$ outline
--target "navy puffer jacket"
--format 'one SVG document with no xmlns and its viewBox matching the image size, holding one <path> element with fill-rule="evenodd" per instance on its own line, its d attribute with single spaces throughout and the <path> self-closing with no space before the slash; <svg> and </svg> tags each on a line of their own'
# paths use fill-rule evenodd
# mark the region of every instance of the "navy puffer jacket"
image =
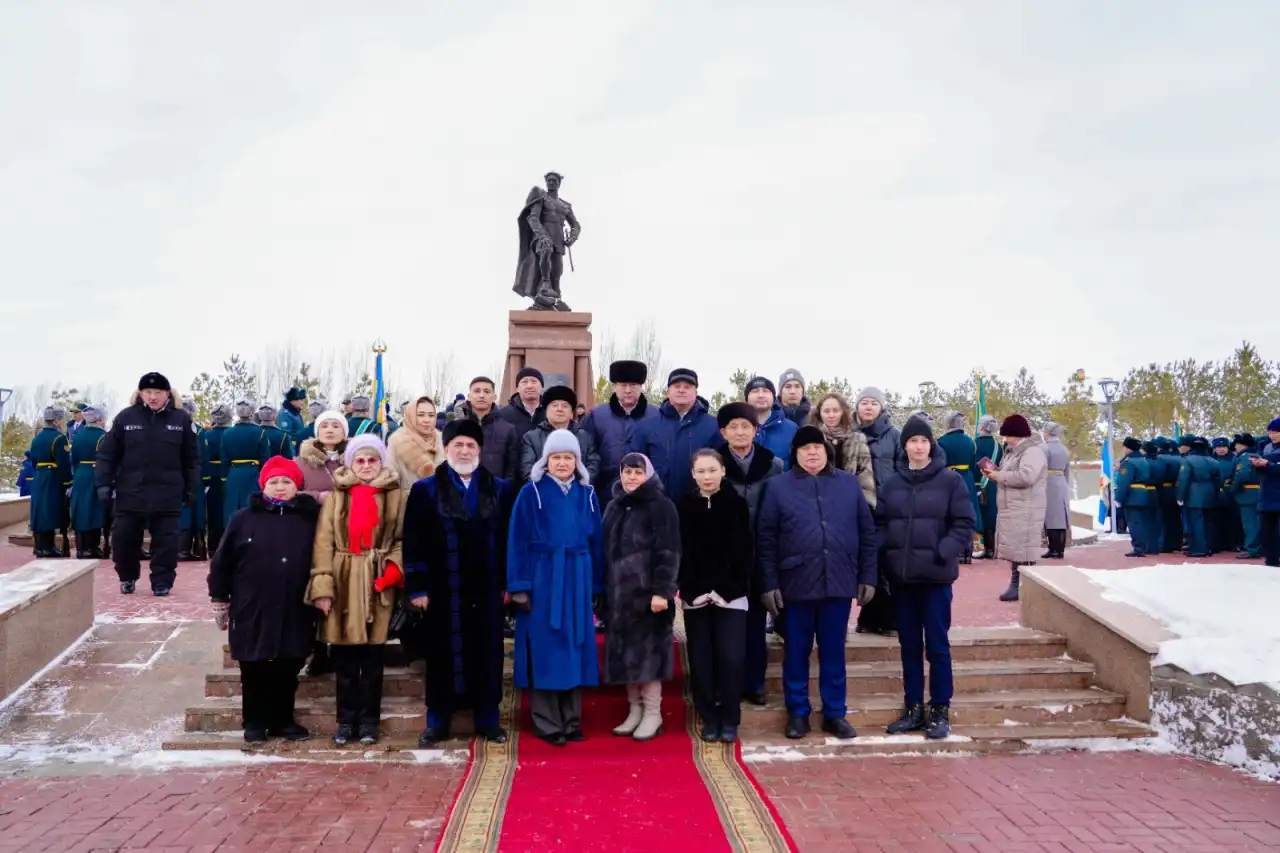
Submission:
<svg viewBox="0 0 1280 853">
<path fill-rule="evenodd" d="M 904 457 L 881 487 L 875 514 L 881 538 L 880 567 L 893 584 L 951 584 L 958 578 L 959 559 L 971 539 L 975 524 L 975 512 L 968 485 L 960 474 L 947 468 L 944 455 L 934 442 L 929 464 L 923 469 L 913 472 Z"/>
<path fill-rule="evenodd" d="M 856 477 L 829 467 L 816 477 L 797 466 L 790 472 L 773 478 L 765 491 L 757 530 L 758 552 L 764 591 L 781 590 L 784 603 L 856 597 L 858 585 L 877 585 L 877 538 L 873 516 Z"/>
<path fill-rule="evenodd" d="M 872 458 L 872 467 L 876 482 L 877 495 L 879 495 L 885 483 L 894 472 L 898 462 L 904 458 L 902 447 L 900 430 L 890 422 L 888 412 L 882 412 L 880 416 L 870 424 L 858 426 L 867 439 Z"/>
<path fill-rule="evenodd" d="M 606 504 L 611 500 L 613 484 L 618 481 L 620 462 L 632 440 L 634 430 L 640 422 L 657 417 L 657 411 L 643 396 L 629 414 L 623 408 L 614 394 L 608 403 L 599 404 L 586 416 L 581 425 L 581 431 L 592 437 L 599 459 L 599 475 L 595 482 L 598 497 Z"/>
<path fill-rule="evenodd" d="M 693 455 L 698 449 L 715 447 L 722 442 L 716 417 L 710 414 L 708 401 L 698 396 L 693 407 L 682 418 L 670 402 L 665 402 L 659 407 L 657 417 L 641 420 L 635 427 L 628 450 L 646 454 L 662 481 L 665 491 L 673 500 L 677 500 L 693 488 L 691 465 Z"/>
</svg>

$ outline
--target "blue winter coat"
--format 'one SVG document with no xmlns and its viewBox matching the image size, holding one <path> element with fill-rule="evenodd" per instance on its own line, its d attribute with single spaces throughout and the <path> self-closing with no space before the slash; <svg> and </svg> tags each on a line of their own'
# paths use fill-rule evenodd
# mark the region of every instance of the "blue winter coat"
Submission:
<svg viewBox="0 0 1280 853">
<path fill-rule="evenodd" d="M 1229 452 L 1226 456 L 1215 455 L 1211 457 L 1219 469 L 1220 487 L 1216 503 L 1216 508 L 1231 508 L 1236 505 L 1231 488 L 1231 482 L 1235 467 L 1235 457 Z"/>
<path fill-rule="evenodd" d="M 18 478 L 19 496 L 30 496 L 33 485 L 35 467 L 30 458 L 30 450 L 24 452 L 24 459 L 18 474 Z"/>
<path fill-rule="evenodd" d="M 797 424 L 787 417 L 781 404 L 775 402 L 769 417 L 764 424 L 760 425 L 755 439 L 756 443 L 770 450 L 774 456 L 783 462 L 784 470 L 790 470 L 790 461 L 791 442 L 799 428 Z"/>
<path fill-rule="evenodd" d="M 288 459 L 294 458 L 295 452 L 295 447 L 288 433 L 276 425 L 266 425 L 261 428 L 267 442 L 269 451 L 268 458 L 278 455 Z"/>
<path fill-rule="evenodd" d="M 880 533 L 880 566 L 893 584 L 952 584 L 959 576 L 959 557 L 964 554 L 972 538 L 976 517 L 972 496 L 972 478 L 948 468 L 944 451 L 935 442 L 929 465 L 915 472 L 904 459 L 884 484 L 878 497 L 875 515 Z"/>
<path fill-rule="evenodd" d="M 550 690 L 566 690 L 599 684 L 598 657 L 593 621 L 593 596 L 603 594 L 604 576 L 602 513 L 593 488 L 575 480 L 567 495 L 551 476 L 535 469 L 535 479 L 520 490 L 512 515 L 507 552 L 507 592 L 530 594 L 529 609 L 517 612 L 514 657 L 514 682 L 517 687 Z"/>
<path fill-rule="evenodd" d="M 1209 509 L 1215 507 L 1220 489 L 1221 472 L 1216 462 L 1205 454 L 1192 451 L 1184 460 L 1177 482 L 1177 497 L 1188 509 Z"/>
<path fill-rule="evenodd" d="M 259 426 L 246 422 L 240 422 L 222 432 L 220 465 L 224 498 L 223 511 L 224 525 L 229 523 L 231 516 L 238 510 L 249 506 L 250 496 L 260 492 L 258 481 L 260 468 L 270 457 L 266 436 Z"/>
<path fill-rule="evenodd" d="M 1260 469 L 1262 484 L 1261 495 L 1257 505 L 1258 511 L 1280 511 L 1280 446 L 1272 443 L 1263 446 L 1259 455 L 1270 464 Z"/>
<path fill-rule="evenodd" d="M 699 396 L 689 412 L 682 418 L 669 402 L 664 402 L 659 409 L 657 418 L 644 420 L 635 428 L 629 450 L 645 454 L 651 461 L 656 472 L 661 479 L 666 493 L 673 501 L 681 497 L 693 487 L 691 467 L 693 454 L 701 448 L 713 448 L 723 442 L 716 419 L 708 413 L 708 402 Z"/>
<path fill-rule="evenodd" d="M 815 601 L 828 598 L 854 599 L 859 585 L 877 585 L 877 538 L 873 516 L 856 477 L 829 467 L 815 477 L 798 468 L 773 479 L 765 491 L 757 534 L 758 554 L 765 591 L 781 590 L 784 602 Z"/>
<path fill-rule="evenodd" d="M 99 444 L 106 436 L 106 431 L 97 425 L 87 425 L 78 429 L 71 441 L 70 456 L 73 482 L 70 506 L 71 528 L 77 531 L 101 530 L 106 524 L 106 513 L 97 496 L 95 477 L 96 456 Z"/>
<path fill-rule="evenodd" d="M 72 484 L 72 474 L 66 437 L 61 431 L 53 427 L 46 427 L 35 434 L 30 449 L 31 456 L 35 463 L 35 472 L 30 504 L 30 525 L 33 533 L 56 532 L 68 524 L 66 491 Z"/>
<path fill-rule="evenodd" d="M 981 514 L 981 506 L 978 496 L 978 485 L 981 479 L 977 466 L 977 445 L 973 438 L 958 428 L 947 432 L 935 440 L 934 447 L 942 452 L 946 467 L 958 473 L 969 488 L 976 519 Z"/>
<path fill-rule="evenodd" d="M 611 496 L 613 484 L 618 481 L 621 460 L 631 444 L 635 428 L 641 422 L 658 418 L 658 411 L 642 396 L 633 410 L 628 414 L 618 402 L 617 396 L 613 395 L 608 403 L 598 405 L 583 419 L 581 430 L 591 436 L 599 455 L 599 472 L 596 481 L 597 494 L 607 503 Z"/>
<path fill-rule="evenodd" d="M 287 401 L 278 409 L 276 425 L 289 436 L 295 454 L 298 445 L 303 438 L 305 427 L 301 415 Z"/>
</svg>

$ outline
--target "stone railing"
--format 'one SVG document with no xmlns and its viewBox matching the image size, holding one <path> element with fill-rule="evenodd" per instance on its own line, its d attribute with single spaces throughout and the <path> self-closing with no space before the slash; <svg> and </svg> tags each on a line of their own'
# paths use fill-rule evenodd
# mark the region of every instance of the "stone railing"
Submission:
<svg viewBox="0 0 1280 853">
<path fill-rule="evenodd" d="M 98 560 L 35 560 L 0 576 L 0 700 L 6 698 L 61 655 L 93 626 L 94 616 L 93 570 Z"/>
</svg>

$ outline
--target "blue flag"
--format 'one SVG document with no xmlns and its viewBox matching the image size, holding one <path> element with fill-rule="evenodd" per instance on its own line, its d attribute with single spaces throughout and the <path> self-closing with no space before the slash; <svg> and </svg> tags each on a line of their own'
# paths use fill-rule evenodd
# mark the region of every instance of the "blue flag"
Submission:
<svg viewBox="0 0 1280 853">
<path fill-rule="evenodd" d="M 1099 523 L 1106 523 L 1110 507 L 1109 492 L 1111 481 L 1112 468 L 1110 442 L 1104 440 L 1101 463 L 1100 478 L 1100 487 L 1098 517 Z M 1114 530 L 1114 527 L 1109 525 L 1108 530 Z"/>
<path fill-rule="evenodd" d="M 379 351 L 376 355 L 373 397 L 373 408 L 375 421 L 380 427 L 386 424 L 386 391 L 383 376 L 383 354 Z"/>
</svg>

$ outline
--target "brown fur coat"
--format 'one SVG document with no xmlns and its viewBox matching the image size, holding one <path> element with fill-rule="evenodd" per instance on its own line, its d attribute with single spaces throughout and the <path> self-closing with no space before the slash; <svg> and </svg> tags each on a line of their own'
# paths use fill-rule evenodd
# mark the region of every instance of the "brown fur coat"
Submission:
<svg viewBox="0 0 1280 853">
<path fill-rule="evenodd" d="M 401 490 L 409 491 L 418 480 L 431 476 L 439 465 L 445 461 L 442 437 L 438 431 L 433 430 L 429 437 L 425 437 L 419 432 L 416 416 L 416 407 L 411 405 L 404 411 L 404 424 L 392 434 L 388 442 L 388 464 L 398 472 Z"/>
<path fill-rule="evenodd" d="M 383 490 L 376 498 L 380 521 L 373 533 L 374 547 L 357 556 L 350 551 L 349 534 L 350 489 L 361 482 L 348 467 L 339 468 L 334 475 L 334 490 L 324 502 L 316 533 L 310 582 L 303 601 L 311 605 L 319 598 L 332 598 L 332 607 L 321 623 L 320 640 L 332 644 L 355 645 L 385 643 L 397 590 L 389 589 L 379 593 L 373 592 L 373 581 L 382 575 L 386 562 L 392 562 L 403 568 L 401 545 L 405 493 L 398 488 L 398 478 L 394 469 L 385 466 L 370 485 Z"/>
</svg>

